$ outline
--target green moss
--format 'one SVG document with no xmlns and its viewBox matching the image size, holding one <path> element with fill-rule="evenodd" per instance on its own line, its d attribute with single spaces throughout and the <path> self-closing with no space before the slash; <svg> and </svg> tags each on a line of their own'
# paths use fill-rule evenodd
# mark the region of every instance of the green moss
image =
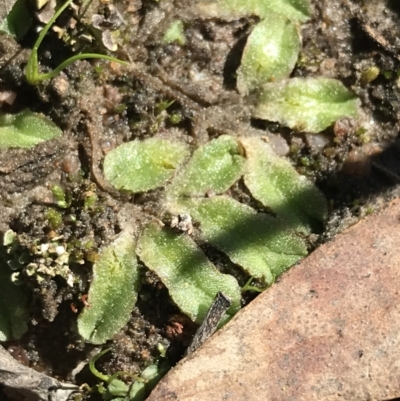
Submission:
<svg viewBox="0 0 400 401">
<path fill-rule="evenodd" d="M 48 209 L 48 210 L 46 213 L 46 217 L 52 229 L 56 229 L 60 227 L 62 225 L 63 219 L 61 213 L 60 213 L 54 209 Z"/>
<path fill-rule="evenodd" d="M 376 66 L 372 66 L 368 68 L 361 73 L 360 81 L 362 85 L 365 85 L 372 82 L 373 81 L 378 77 L 380 73 L 380 69 Z"/>
<path fill-rule="evenodd" d="M 96 194 L 90 191 L 89 191 L 84 194 L 84 209 L 86 210 L 93 209 L 95 206 L 97 202 L 98 198 Z"/>
<path fill-rule="evenodd" d="M 57 206 L 63 209 L 69 207 L 70 203 L 67 199 L 66 193 L 65 192 L 61 187 L 57 185 L 53 185 L 51 188 L 52 193 L 56 201 Z"/>
<path fill-rule="evenodd" d="M 163 37 L 163 43 L 167 44 L 176 43 L 182 46 L 185 44 L 184 27 L 183 22 L 179 20 L 176 20 L 171 23 L 169 27 L 165 33 Z"/>
<path fill-rule="evenodd" d="M 171 124 L 175 125 L 179 124 L 182 120 L 183 118 L 181 114 L 179 113 L 174 113 L 169 116 L 169 120 Z"/>
</svg>

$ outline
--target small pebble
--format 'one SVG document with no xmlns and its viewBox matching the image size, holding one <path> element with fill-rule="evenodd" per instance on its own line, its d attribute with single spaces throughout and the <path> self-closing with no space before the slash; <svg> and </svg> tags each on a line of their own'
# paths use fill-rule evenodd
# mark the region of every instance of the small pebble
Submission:
<svg viewBox="0 0 400 401">
<path fill-rule="evenodd" d="M 68 154 L 64 159 L 62 163 L 62 169 L 65 173 L 70 174 L 76 174 L 80 167 L 80 161 L 78 157 L 74 154 Z"/>
</svg>

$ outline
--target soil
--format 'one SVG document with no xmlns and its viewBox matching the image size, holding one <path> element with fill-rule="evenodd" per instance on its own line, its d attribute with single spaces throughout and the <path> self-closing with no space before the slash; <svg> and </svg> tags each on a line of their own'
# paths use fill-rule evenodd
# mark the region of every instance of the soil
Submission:
<svg viewBox="0 0 400 401">
<path fill-rule="evenodd" d="M 55 78 L 36 87 L 28 86 L 24 76 L 24 69 L 35 37 L 34 26 L 20 44 L 3 33 L 0 38 L 0 91 L 10 90 L 18 94 L 14 105 L 2 105 L 2 112 L 16 112 L 27 107 L 51 118 L 64 132 L 62 138 L 43 143 L 30 150 L 8 149 L 0 150 L 0 231 L 14 230 L 21 240 L 21 252 L 27 252 L 36 241 L 42 242 L 61 235 L 67 242 L 76 244 L 72 270 L 81 277 L 80 285 L 69 288 L 63 280 L 25 281 L 33 294 L 28 331 L 20 341 L 4 344 L 21 362 L 56 378 L 78 384 L 95 382 L 85 366 L 81 371 L 81 365 L 101 350 L 82 341 L 76 331 L 76 317 L 83 307 L 90 281 L 92 264 L 99 249 L 110 242 L 123 228 L 129 215 L 137 221 L 137 230 L 153 216 L 161 217 L 157 191 L 134 196 L 118 193 L 103 177 L 101 165 L 105 154 L 123 142 L 157 136 L 182 140 L 194 148 L 224 133 L 255 133 L 268 136 L 282 154 L 286 152 L 299 171 L 314 180 L 328 198 L 330 205 L 330 218 L 324 231 L 311 239 L 315 246 L 330 239 L 340 231 L 365 215 L 385 206 L 386 202 L 398 194 L 400 143 L 398 139 L 400 109 L 399 76 L 400 67 L 399 44 L 400 9 L 396 1 L 325 0 L 314 2 L 312 18 L 302 26 L 303 47 L 293 77 L 320 76 L 338 78 L 361 99 L 360 120 L 342 119 L 323 133 L 316 135 L 295 133 L 276 124 L 250 118 L 254 99 L 241 97 L 236 90 L 235 76 L 246 40 L 257 19 L 249 18 L 231 22 L 203 19 L 196 11 L 195 4 L 179 1 L 126 0 L 111 4 L 94 0 L 78 24 L 71 24 L 71 18 L 78 19 L 70 10 L 58 22 L 75 41 L 58 39 L 54 33 L 48 34 L 39 51 L 42 71 L 51 70 L 73 52 L 106 52 L 102 34 L 111 26 L 119 35 L 118 50 L 112 54 L 131 63 L 129 67 L 107 62 L 77 61 Z M 106 345 L 112 351 L 98 363 L 100 369 L 110 375 L 118 371 L 137 373 L 159 357 L 159 343 L 169 349 L 168 359 L 171 366 L 182 357 L 195 328 L 170 301 L 167 290 L 154 274 L 148 271 L 143 274 L 143 284 L 137 305 L 128 324 Z M 183 20 L 185 27 L 185 45 L 163 44 L 162 35 L 174 19 Z M 50 188 L 55 185 L 61 186 L 69 201 L 68 208 L 57 208 Z M 93 15 L 104 16 L 106 22 L 95 32 L 89 24 Z M 96 206 L 88 210 L 84 207 L 88 194 L 96 195 Z M 367 72 L 376 67 L 380 74 L 371 81 Z M 61 223 L 48 218 L 55 210 L 61 218 Z M 220 254 L 206 249 L 212 259 L 218 261 Z M 96 38 L 90 43 L 84 41 L 88 34 Z M 162 104 L 171 101 L 171 105 L 164 110 Z M 37 256 L 31 252 L 29 256 L 33 261 Z"/>
</svg>

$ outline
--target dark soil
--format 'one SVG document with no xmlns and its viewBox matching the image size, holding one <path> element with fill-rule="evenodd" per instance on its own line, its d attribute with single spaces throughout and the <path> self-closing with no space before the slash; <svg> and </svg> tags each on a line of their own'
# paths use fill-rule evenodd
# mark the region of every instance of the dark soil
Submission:
<svg viewBox="0 0 400 401">
<path fill-rule="evenodd" d="M 105 3 L 93 1 L 88 12 L 114 18 L 120 34 L 120 45 L 114 55 L 131 63 L 129 68 L 115 63 L 78 61 L 54 79 L 31 88 L 25 80 L 24 70 L 35 35 L 34 30 L 19 44 L 4 34 L 0 38 L 0 90 L 16 91 L 17 99 L 12 106 L 3 105 L 2 112 L 15 112 L 27 107 L 50 117 L 64 132 L 63 138 L 41 144 L 30 150 L 0 150 L 0 230 L 13 229 L 21 238 L 21 252 L 27 251 L 35 241 L 43 242 L 61 234 L 66 241 L 75 243 L 75 263 L 70 268 L 82 278 L 80 286 L 68 287 L 64 280 L 26 281 L 33 294 L 29 330 L 20 341 L 4 344 L 23 363 L 65 381 L 94 383 L 82 364 L 101 350 L 85 343 L 77 335 L 75 322 L 89 287 L 92 263 L 100 248 L 107 244 L 121 231 L 128 215 L 137 221 L 137 229 L 152 216 L 161 217 L 156 192 L 133 196 L 117 193 L 103 177 L 101 166 L 105 154 L 123 142 L 155 135 L 183 140 L 194 148 L 223 133 L 254 133 L 269 136 L 273 143 L 287 143 L 290 157 L 297 169 L 316 181 L 329 200 L 331 206 L 329 223 L 320 237 L 313 239 L 315 245 L 331 238 L 344 228 L 379 208 L 396 195 L 400 176 L 400 144 L 398 137 L 400 109 L 399 50 L 400 9 L 395 1 L 322 0 L 314 3 L 313 18 L 302 27 L 303 49 L 293 76 L 325 76 L 339 79 L 359 96 L 362 106 L 360 121 L 355 122 L 345 118 L 320 135 L 298 134 L 276 124 L 252 119 L 250 115 L 253 99 L 241 97 L 235 89 L 235 74 L 248 35 L 257 19 L 244 19 L 234 22 L 204 20 L 193 12 L 188 2 L 129 0 L 115 3 L 118 13 Z M 137 373 L 159 357 L 158 343 L 168 347 L 171 366 L 181 358 L 195 328 L 173 305 L 163 284 L 149 272 L 145 272 L 138 303 L 127 326 L 107 344 L 113 351 L 98 364 L 108 375 L 118 371 Z M 52 32 L 40 48 L 41 70 L 52 69 L 72 53 L 71 44 L 62 42 Z M 72 28 L 66 25 L 69 36 L 76 40 L 73 51 L 106 52 L 100 36 L 90 44 L 84 42 L 83 36 L 90 33 L 91 15 L 86 15 Z M 178 18 L 184 21 L 186 41 L 184 46 L 162 44 L 162 36 L 171 21 Z M 71 202 L 67 208 L 57 208 L 50 188 L 54 185 L 61 186 Z M 87 211 L 84 206 L 88 192 L 97 196 L 96 206 Z M 366 71 L 372 67 L 379 67 L 380 75 L 370 83 L 366 78 Z M 49 219 L 49 210 L 56 210 L 62 218 L 59 224 Z M 174 100 L 166 110 L 160 110 L 160 104 Z M 213 260 L 218 261 L 220 254 L 207 250 Z M 71 11 L 58 22 L 67 24 Z M 82 246 L 90 240 L 90 247 Z"/>
</svg>

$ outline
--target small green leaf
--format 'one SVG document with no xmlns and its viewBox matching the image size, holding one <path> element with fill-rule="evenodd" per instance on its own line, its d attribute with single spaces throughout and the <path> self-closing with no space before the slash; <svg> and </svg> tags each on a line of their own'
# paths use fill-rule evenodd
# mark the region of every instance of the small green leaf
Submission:
<svg viewBox="0 0 400 401">
<path fill-rule="evenodd" d="M 326 78 L 294 78 L 285 81 L 265 84 L 263 88 L 254 115 L 257 118 L 278 122 L 295 130 L 313 133 L 321 132 L 337 120 L 343 117 L 357 117 L 359 101 L 353 93 L 346 89 L 344 85 L 338 80 Z"/>
<path fill-rule="evenodd" d="M 137 254 L 146 266 L 155 272 L 168 289 L 171 297 L 178 307 L 194 322 L 201 323 L 204 318 L 218 291 L 221 291 L 232 300 L 232 304 L 227 314 L 232 316 L 239 310 L 241 297 L 239 285 L 233 276 L 220 273 L 208 259 L 202 251 L 189 236 L 178 234 L 168 229 L 161 229 L 156 223 L 151 223 L 147 227 L 140 238 L 138 243 Z"/>
<path fill-rule="evenodd" d="M 23 287 L 17 285 L 11 281 L 11 270 L 3 261 L 0 265 L 0 341 L 18 340 L 28 329 L 27 323 L 28 321 L 28 296 Z"/>
<path fill-rule="evenodd" d="M 195 151 L 192 157 L 179 176 L 176 177 L 167 192 L 177 195 L 190 195 L 195 196 L 204 195 L 209 191 L 216 193 L 222 193 L 228 189 L 240 178 L 244 171 L 245 163 L 245 159 L 240 153 L 240 147 L 237 141 L 230 136 L 223 135 L 201 147 Z"/>
<path fill-rule="evenodd" d="M 157 138 L 152 138 L 142 141 L 134 141 L 121 145 L 107 154 L 104 161 L 104 174 L 107 180 L 118 189 L 121 189 L 135 193 L 157 188 L 162 185 L 173 176 L 175 169 L 189 154 L 188 148 L 185 144 Z"/>
<path fill-rule="evenodd" d="M 240 67 L 238 70 L 237 85 L 240 93 L 245 94 L 259 87 L 268 82 L 277 80 L 288 77 L 291 73 L 296 63 L 300 49 L 301 41 L 299 34 L 295 25 L 285 17 L 273 13 L 255 27 L 248 38 L 243 54 Z"/>
<path fill-rule="evenodd" d="M 327 203 L 325 198 L 315 185 L 304 176 L 300 175 L 294 168 L 289 161 L 275 154 L 269 144 L 257 137 L 242 137 L 240 140 L 246 151 L 246 156 L 248 159 L 248 168 L 244 178 L 245 184 L 255 198 L 265 206 L 271 209 L 276 215 L 285 219 L 293 229 L 309 233 L 316 221 L 323 222 L 327 216 Z"/>
<path fill-rule="evenodd" d="M 261 18 L 267 17 L 271 12 L 281 14 L 294 21 L 298 21 L 303 22 L 307 21 L 311 13 L 310 0 L 224 0 L 202 2 L 196 7 L 198 11 L 203 18 L 217 18 L 229 21 L 236 20 L 243 17 L 255 15 Z"/>
<path fill-rule="evenodd" d="M 18 147 L 19 148 L 30 148 L 41 142 L 61 136 L 62 132 L 52 121 L 40 114 L 31 112 L 31 111 L 27 109 L 17 114 L 0 114 L 0 148 Z"/>
<path fill-rule="evenodd" d="M 88 303 L 89 305 L 83 310 L 78 319 L 78 329 L 81 336 L 89 342 L 96 344 L 101 344 L 105 342 L 110 338 L 127 323 L 137 298 L 137 293 L 140 281 L 135 250 L 134 238 L 130 232 L 123 232 L 113 243 L 103 249 L 93 267 L 93 280 L 89 290 Z"/>
<path fill-rule="evenodd" d="M 212 198 L 187 201 L 185 212 L 191 214 L 192 218 L 200 223 L 200 229 L 204 239 L 228 255 L 233 262 L 241 266 L 253 277 L 263 279 L 266 284 L 271 284 L 275 278 L 307 254 L 307 250 L 304 240 L 294 234 L 279 220 L 263 213 L 258 213 L 253 209 L 226 196 L 217 196 Z"/>
</svg>

